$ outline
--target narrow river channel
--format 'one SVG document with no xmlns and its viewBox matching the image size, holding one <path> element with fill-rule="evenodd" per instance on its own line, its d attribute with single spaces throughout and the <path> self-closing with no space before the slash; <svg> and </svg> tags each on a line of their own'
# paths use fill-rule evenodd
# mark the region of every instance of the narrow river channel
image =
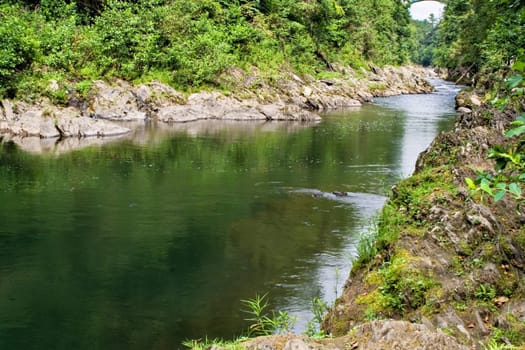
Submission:
<svg viewBox="0 0 525 350">
<path fill-rule="evenodd" d="M 297 316 L 296 332 L 302 331 L 310 317 L 310 302 L 315 296 L 331 303 L 344 284 L 359 235 L 365 233 L 372 217 L 383 204 L 389 187 L 412 172 L 417 157 L 440 131 L 452 128 L 456 87 L 436 79 L 437 93 L 426 95 L 408 95 L 377 99 L 375 104 L 348 111 L 327 114 L 320 124 L 258 123 L 191 123 L 168 128 L 148 126 L 131 138 L 60 155 L 32 155 L 8 143 L 0 144 L 0 349 L 177 349 L 184 339 L 239 336 L 247 327 L 240 300 L 254 297 L 258 293 L 269 293 L 273 307 Z"/>
</svg>

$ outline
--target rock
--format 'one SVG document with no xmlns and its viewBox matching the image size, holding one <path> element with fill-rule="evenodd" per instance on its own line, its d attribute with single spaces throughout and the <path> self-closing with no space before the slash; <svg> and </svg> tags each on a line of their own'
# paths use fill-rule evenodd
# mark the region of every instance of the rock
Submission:
<svg viewBox="0 0 525 350">
<path fill-rule="evenodd" d="M 458 114 L 459 113 L 466 114 L 472 113 L 472 110 L 469 108 L 462 106 L 457 109 Z"/>
<path fill-rule="evenodd" d="M 246 108 L 239 110 L 234 110 L 227 112 L 223 115 L 221 119 L 226 120 L 250 121 L 261 120 L 265 120 L 268 118 L 255 108 Z"/>
<path fill-rule="evenodd" d="M 474 108 L 472 107 L 478 107 L 482 105 L 482 101 L 480 97 L 476 94 L 476 92 L 468 89 L 464 89 L 457 94 L 455 98 L 456 105 L 456 109 L 458 109 L 462 107 L 465 107 L 471 110 Z"/>
<path fill-rule="evenodd" d="M 301 339 L 292 339 L 288 341 L 287 342 L 283 348 L 283 350 L 309 350 L 312 348 Z"/>
<path fill-rule="evenodd" d="M 205 115 L 201 112 L 192 109 L 187 106 L 179 105 L 172 106 L 164 107 L 160 108 L 157 114 L 157 120 L 167 123 L 175 123 L 195 121 L 203 119 L 209 119 L 209 115 Z"/>
<path fill-rule="evenodd" d="M 147 116 L 145 112 L 140 111 L 135 95 L 133 93 L 130 85 L 121 81 L 119 86 L 110 86 L 101 81 L 95 81 L 94 84 L 95 96 L 92 102 L 91 109 L 93 118 L 122 121 L 145 120 Z"/>
<path fill-rule="evenodd" d="M 466 350 L 470 348 L 459 343 L 452 337 L 443 333 L 430 330 L 425 325 L 410 323 L 405 321 L 387 320 L 385 321 L 375 321 L 369 322 L 357 327 L 351 334 L 351 338 L 356 340 L 359 344 L 358 349 L 362 350 L 383 349 L 419 349 L 434 350 L 451 349 Z"/>
<path fill-rule="evenodd" d="M 271 105 L 267 105 L 259 106 L 258 109 L 266 118 L 268 120 L 284 120 L 307 121 L 317 121 L 321 119 L 320 116 L 312 112 L 303 109 L 295 105 L 281 105 L 273 104 Z"/>
<path fill-rule="evenodd" d="M 306 86 L 303 89 L 302 95 L 306 97 L 308 97 L 312 95 L 313 91 L 310 87 Z"/>
<path fill-rule="evenodd" d="M 79 137 L 102 136 L 113 136 L 125 134 L 131 131 L 130 129 L 118 125 L 105 120 L 99 120 L 86 117 L 80 117 L 74 118 L 64 117 L 56 120 L 56 127 L 62 137 Z"/>
<path fill-rule="evenodd" d="M 4 120 L 10 121 L 14 119 L 15 117 L 15 116 L 13 112 L 13 106 L 12 102 L 6 99 L 5 99 L 1 101 L 2 103 L 3 108 L 4 112 Z"/>
<path fill-rule="evenodd" d="M 150 117 L 155 117 L 155 112 L 160 108 L 175 105 L 184 104 L 187 102 L 185 97 L 170 86 L 161 83 L 157 81 L 154 81 L 147 84 L 143 84 L 139 86 L 134 90 L 134 94 L 137 100 L 138 106 L 141 110 L 145 110 L 146 112 L 151 114 Z"/>
</svg>

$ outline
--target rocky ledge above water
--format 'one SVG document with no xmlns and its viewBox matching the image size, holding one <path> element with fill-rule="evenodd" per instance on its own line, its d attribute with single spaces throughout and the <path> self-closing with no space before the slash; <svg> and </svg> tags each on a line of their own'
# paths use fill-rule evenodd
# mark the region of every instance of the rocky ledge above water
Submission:
<svg viewBox="0 0 525 350">
<path fill-rule="evenodd" d="M 0 134 L 4 140 L 26 145 L 25 149 L 33 149 L 37 152 L 43 148 L 38 146 L 38 139 L 47 144 L 52 140 L 63 140 L 67 138 L 97 138 L 123 135 L 133 130 L 125 122 L 144 122 L 150 120 L 168 124 L 192 122 L 202 120 L 275 121 L 320 121 L 319 112 L 334 109 L 357 107 L 364 103 L 372 101 L 373 97 L 413 93 L 427 93 L 434 90 L 425 79 L 431 72 L 419 67 L 409 66 L 404 67 L 372 67 L 370 71 L 356 72 L 349 68 L 339 68 L 338 78 L 318 79 L 308 76 L 299 76 L 291 72 L 283 72 L 282 77 L 271 84 L 261 77 L 257 71 L 247 72 L 237 68 L 232 68 L 221 76 L 224 85 L 231 87 L 229 93 L 203 91 L 186 96 L 169 86 L 156 81 L 135 86 L 123 81 L 108 82 L 94 81 L 89 91 L 83 97 L 72 93 L 67 99 L 66 106 L 55 105 L 45 98 L 33 102 L 2 100 L 0 106 Z M 50 82 L 50 89 L 57 89 L 56 82 Z M 31 144 L 37 147 L 26 147 Z"/>
</svg>

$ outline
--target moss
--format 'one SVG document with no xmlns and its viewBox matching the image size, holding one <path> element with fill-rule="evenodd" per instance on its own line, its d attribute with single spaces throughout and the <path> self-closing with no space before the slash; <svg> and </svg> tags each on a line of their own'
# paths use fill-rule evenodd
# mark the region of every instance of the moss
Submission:
<svg viewBox="0 0 525 350">
<path fill-rule="evenodd" d="M 438 285 L 432 278 L 421 271 L 417 267 L 418 258 L 413 256 L 407 250 L 399 250 L 376 271 L 370 273 L 365 280 L 366 285 L 376 288 L 371 292 L 360 296 L 356 299 L 356 303 L 367 305 L 367 313 L 371 315 L 393 315 L 396 313 L 403 313 L 409 309 L 415 309 L 424 305 L 428 305 L 428 312 L 432 312 L 433 307 L 441 296 L 442 292 Z"/>
<path fill-rule="evenodd" d="M 387 89 L 387 85 L 385 83 L 377 82 L 373 82 L 368 84 L 368 86 L 371 92 L 374 93 L 385 91 Z"/>
</svg>

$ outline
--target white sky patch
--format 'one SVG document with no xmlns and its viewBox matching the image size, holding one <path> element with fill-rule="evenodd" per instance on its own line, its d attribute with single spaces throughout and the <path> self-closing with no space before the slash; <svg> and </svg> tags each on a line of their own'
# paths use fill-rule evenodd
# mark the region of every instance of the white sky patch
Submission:
<svg viewBox="0 0 525 350">
<path fill-rule="evenodd" d="M 417 20 L 421 20 L 428 19 L 432 12 L 437 19 L 441 19 L 445 5 L 439 2 L 435 1 L 421 1 L 423 2 L 418 2 L 411 5 L 410 10 L 411 17 Z"/>
</svg>

